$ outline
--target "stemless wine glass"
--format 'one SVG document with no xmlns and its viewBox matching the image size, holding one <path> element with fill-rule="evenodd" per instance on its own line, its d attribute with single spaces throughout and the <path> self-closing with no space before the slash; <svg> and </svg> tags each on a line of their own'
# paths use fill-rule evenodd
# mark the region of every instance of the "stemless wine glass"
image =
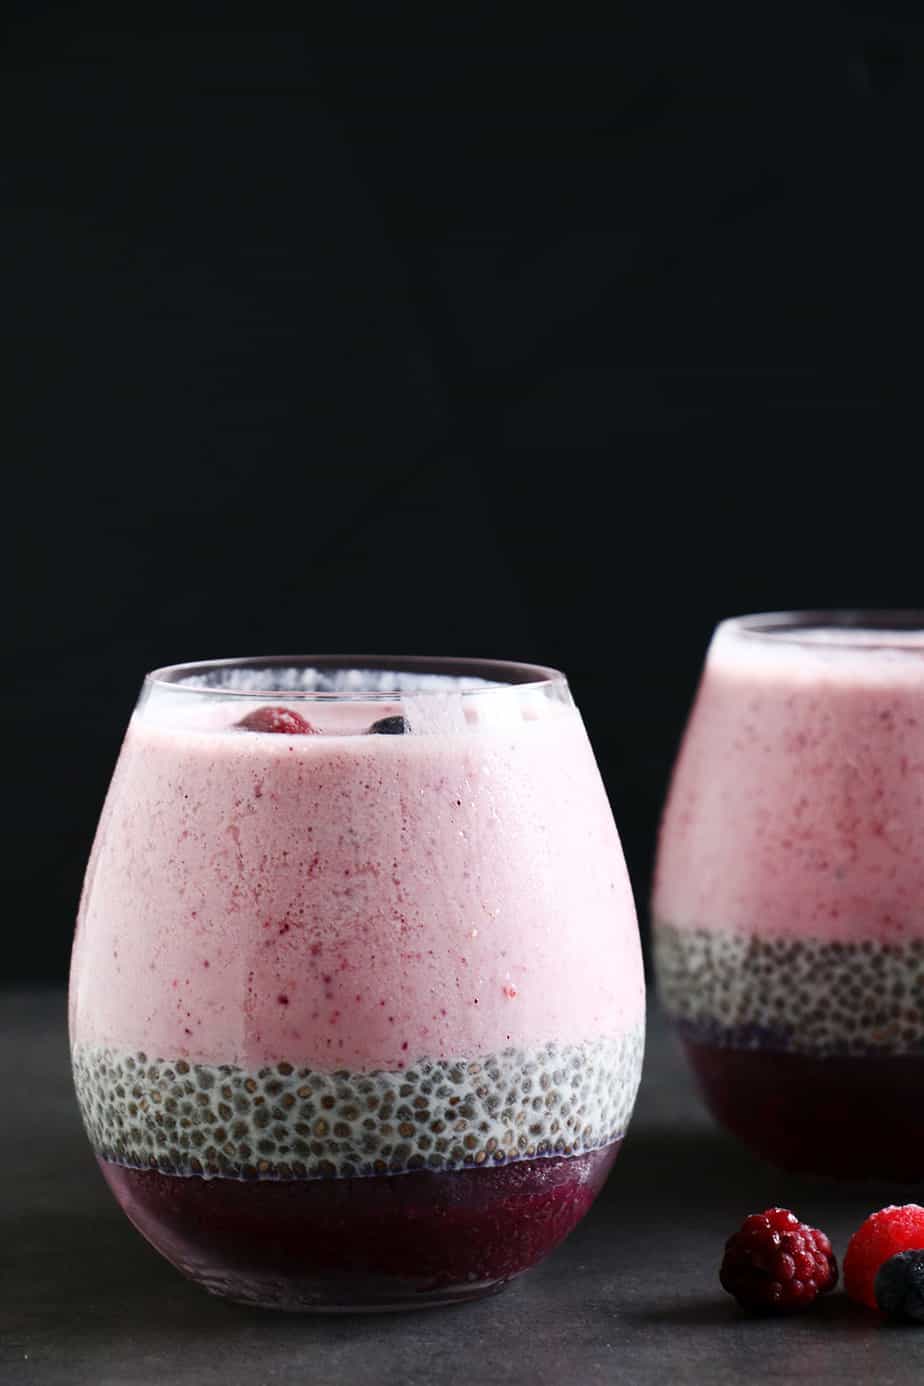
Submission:
<svg viewBox="0 0 924 1386">
<path fill-rule="evenodd" d="M 675 771 L 662 823 L 653 902 L 656 962 L 661 999 L 676 1022 L 708 1104 L 721 1122 L 763 1156 L 786 1168 L 835 1176 L 924 1177 L 924 1114 L 917 1096 L 924 1081 L 924 613 L 815 611 L 741 617 L 718 626 Z"/>
<path fill-rule="evenodd" d="M 223 661 L 161 669 L 147 677 L 123 746 L 87 870 L 72 961 L 70 1019 L 75 1084 L 85 1124 L 105 1179 L 134 1226 L 176 1267 L 217 1295 L 279 1308 L 381 1309 L 473 1299 L 496 1289 L 549 1253 L 586 1213 L 615 1161 L 631 1113 L 643 1060 L 644 986 L 634 907 L 620 845 L 583 723 L 560 672 L 529 665 L 469 660 L 301 657 Z"/>
</svg>

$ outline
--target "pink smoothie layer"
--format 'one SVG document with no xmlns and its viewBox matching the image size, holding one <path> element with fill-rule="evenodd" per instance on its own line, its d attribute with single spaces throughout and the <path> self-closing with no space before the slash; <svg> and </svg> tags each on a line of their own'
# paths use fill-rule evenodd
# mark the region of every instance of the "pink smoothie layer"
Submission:
<svg viewBox="0 0 924 1386">
<path fill-rule="evenodd" d="M 281 1060 L 323 1068 L 401 1068 L 423 1057 L 467 1056 L 554 1040 L 576 1042 L 636 1027 L 643 1016 L 643 977 L 632 896 L 607 798 L 579 715 L 573 707 L 549 702 L 528 708 L 511 697 L 498 716 L 480 717 L 475 700 L 447 731 L 439 715 L 417 715 L 414 735 L 362 735 L 369 722 L 398 709 L 377 704 L 297 704 L 322 734 L 294 736 L 245 732 L 230 725 L 253 706 L 222 699 L 173 713 L 142 708 L 130 724 L 88 871 L 72 961 L 72 1040 L 198 1061 L 256 1066 Z"/>
<path fill-rule="evenodd" d="M 653 903 L 655 917 L 672 925 L 837 941 L 872 937 L 886 942 L 924 935 L 924 634 L 831 630 L 799 635 L 799 643 L 779 636 L 748 636 L 735 621 L 718 628 L 709 652 L 694 712 L 677 764 L 662 828 Z M 904 648 L 883 648 L 883 639 L 899 640 Z"/>
</svg>

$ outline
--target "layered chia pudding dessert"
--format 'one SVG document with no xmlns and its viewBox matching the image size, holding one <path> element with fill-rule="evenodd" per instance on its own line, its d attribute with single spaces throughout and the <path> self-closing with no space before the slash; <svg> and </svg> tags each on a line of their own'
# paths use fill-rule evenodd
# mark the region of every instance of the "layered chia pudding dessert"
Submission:
<svg viewBox="0 0 924 1386">
<path fill-rule="evenodd" d="M 392 1308 L 463 1300 L 494 1291 L 548 1254 L 587 1212 L 617 1156 L 632 1109 L 643 1059 L 644 987 L 634 906 L 616 830 L 586 733 L 563 676 L 535 665 L 367 658 L 228 661 L 161 670 L 149 676 L 127 732 L 88 866 L 72 960 L 70 1018 L 74 1079 L 84 1123 L 105 1179 L 132 1222 L 176 1267 L 217 1294 L 282 1309 Z"/>
<path fill-rule="evenodd" d="M 918 612 L 770 614 L 725 621 L 714 635 L 663 817 L 653 899 L 656 967 L 661 1000 L 676 1023 L 708 1103 L 720 1121 L 767 1159 L 790 1169 L 841 1177 L 924 1178 L 924 890 L 924 617 Z"/>
</svg>

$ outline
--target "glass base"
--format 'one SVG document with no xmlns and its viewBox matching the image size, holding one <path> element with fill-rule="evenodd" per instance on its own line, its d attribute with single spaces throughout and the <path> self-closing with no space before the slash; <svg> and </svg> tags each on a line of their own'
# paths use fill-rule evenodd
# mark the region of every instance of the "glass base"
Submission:
<svg viewBox="0 0 924 1386">
<path fill-rule="evenodd" d="M 497 1294 L 511 1282 L 507 1279 L 423 1292 L 373 1280 L 366 1283 L 349 1278 L 341 1285 L 336 1281 L 275 1283 L 268 1279 L 248 1280 L 239 1276 L 221 1276 L 209 1278 L 178 1266 L 190 1278 L 214 1295 L 244 1306 L 298 1313 L 353 1314 L 393 1313 L 426 1308 L 439 1308 L 474 1301 Z"/>
<path fill-rule="evenodd" d="M 917 1096 L 924 1088 L 924 1056 L 835 1056 L 823 1058 L 764 1050 L 735 1050 L 684 1039 L 685 1050 L 710 1111 L 723 1126 L 765 1160 L 787 1171 L 843 1179 L 879 1179 L 899 1183 L 924 1181 L 924 1113 Z"/>
<path fill-rule="evenodd" d="M 146 1239 L 178 1269 L 212 1293 L 246 1304 L 289 1310 L 339 1312 L 384 1311 L 459 1303 L 494 1293 L 557 1247 L 587 1212 L 609 1173 L 621 1145 L 618 1141 L 600 1150 L 577 1156 L 527 1160 L 490 1168 L 315 1180 L 255 1181 L 170 1175 L 125 1167 L 100 1159 L 100 1167 L 119 1204 Z"/>
</svg>

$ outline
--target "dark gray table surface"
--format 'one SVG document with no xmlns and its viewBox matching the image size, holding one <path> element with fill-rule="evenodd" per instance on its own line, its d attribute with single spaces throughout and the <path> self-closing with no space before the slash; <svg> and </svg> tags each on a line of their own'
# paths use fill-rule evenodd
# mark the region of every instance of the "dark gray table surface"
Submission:
<svg viewBox="0 0 924 1386">
<path fill-rule="evenodd" d="M 914 1192 L 783 1177 L 762 1165 L 715 1128 L 700 1108 L 679 1054 L 658 1015 L 653 1015 L 642 1092 L 627 1143 L 607 1187 L 586 1221 L 545 1264 L 482 1303 L 401 1315 L 330 1317 L 284 1315 L 227 1305 L 186 1282 L 137 1235 L 109 1197 L 86 1146 L 69 1081 L 63 992 L 34 990 L 0 993 L 0 1076 L 3 1099 L 0 1201 L 0 1383 L 73 1386 L 310 1384 L 316 1386 L 417 1386 L 600 1383 L 778 1383 L 919 1383 L 924 1372 L 924 1329 L 895 1327 L 850 1304 L 840 1290 L 800 1319 L 754 1320 L 742 1315 L 717 1284 L 717 1268 L 724 1240 L 746 1213 L 780 1202 L 829 1232 L 839 1254 L 866 1213 L 888 1201 L 909 1201 Z"/>
</svg>

